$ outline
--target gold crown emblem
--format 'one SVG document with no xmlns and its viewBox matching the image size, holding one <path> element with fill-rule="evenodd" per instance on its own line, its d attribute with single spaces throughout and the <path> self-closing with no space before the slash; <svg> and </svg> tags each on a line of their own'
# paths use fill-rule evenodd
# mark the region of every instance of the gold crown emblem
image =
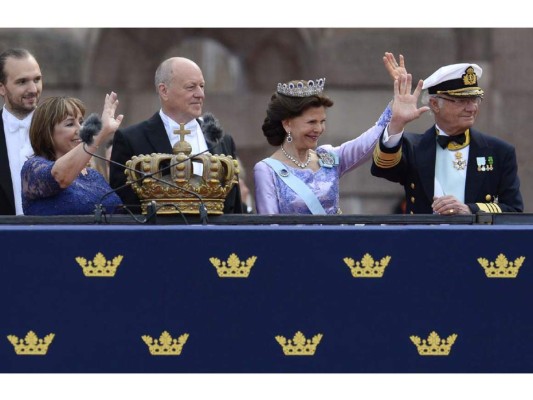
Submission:
<svg viewBox="0 0 533 400">
<path fill-rule="evenodd" d="M 508 261 L 504 254 L 499 254 L 494 262 L 486 259 L 481 257 L 477 259 L 480 265 L 484 268 L 486 276 L 489 278 L 516 278 L 520 268 L 525 260 L 525 256 L 518 257 L 514 262 Z"/>
<path fill-rule="evenodd" d="M 466 70 L 462 77 L 463 79 L 463 83 L 470 86 L 478 84 L 477 83 L 477 76 L 475 72 L 473 67 L 469 66 Z"/>
<path fill-rule="evenodd" d="M 112 261 L 106 259 L 102 253 L 98 252 L 91 262 L 82 257 L 76 257 L 75 259 L 82 268 L 83 272 L 86 277 L 114 277 L 117 269 L 121 262 L 124 256 L 120 255 L 114 257 Z"/>
<path fill-rule="evenodd" d="M 24 339 L 13 335 L 8 335 L 7 338 L 14 347 L 16 355 L 46 355 L 49 346 L 55 337 L 55 333 L 50 333 L 42 339 L 39 339 L 33 331 L 29 331 L 26 335 Z"/>
<path fill-rule="evenodd" d="M 380 261 L 376 260 L 367 252 L 360 261 L 354 261 L 354 259 L 347 257 L 343 259 L 346 264 L 350 269 L 353 277 L 356 278 L 380 278 L 383 276 L 385 269 L 388 265 L 392 257 L 388 256 L 383 257 Z"/>
<path fill-rule="evenodd" d="M 148 347 L 150 354 L 154 356 L 177 356 L 181 354 L 183 347 L 187 341 L 189 334 L 185 333 L 181 335 L 177 338 L 173 338 L 167 331 L 163 331 L 159 339 L 154 339 L 150 336 L 146 335 L 142 335 L 142 339 Z"/>
<path fill-rule="evenodd" d="M 199 214 L 200 206 L 204 205 L 209 214 L 223 214 L 224 200 L 234 185 L 238 184 L 238 162 L 232 156 L 218 155 L 213 155 L 208 152 L 190 157 L 191 146 L 183 137 L 191 131 L 184 129 L 184 124 L 180 124 L 181 129 L 173 132 L 180 135 L 180 140 L 174 145 L 172 154 L 153 153 L 149 155 L 134 156 L 126 162 L 126 166 L 132 169 L 126 169 L 127 181 L 131 186 L 140 200 L 142 213 L 146 214 L 148 205 L 153 201 L 157 204 L 156 214 Z M 201 164 L 203 168 L 202 176 L 194 174 L 193 164 Z M 150 175 L 143 179 L 143 174 Z"/>
<path fill-rule="evenodd" d="M 245 261 L 241 261 L 238 256 L 234 252 L 228 257 L 227 261 L 221 261 L 220 259 L 213 257 L 209 258 L 209 260 L 216 269 L 219 277 L 222 278 L 248 278 L 252 267 L 253 267 L 257 258 L 256 256 L 251 256 Z"/>
<path fill-rule="evenodd" d="M 445 339 L 441 339 L 438 334 L 433 330 L 429 335 L 427 339 L 422 339 L 417 336 L 410 336 L 411 341 L 414 343 L 417 348 L 419 355 L 424 356 L 446 356 L 450 354 L 451 348 L 457 338 L 458 334 L 453 334 L 449 336 Z"/>
<path fill-rule="evenodd" d="M 319 333 L 312 337 L 312 339 L 307 339 L 301 331 L 297 331 L 293 338 L 294 339 L 287 339 L 284 337 L 279 335 L 275 337 L 276 341 L 282 346 L 283 352 L 286 356 L 310 356 L 314 355 L 317 347 L 321 340 L 323 335 Z"/>
</svg>

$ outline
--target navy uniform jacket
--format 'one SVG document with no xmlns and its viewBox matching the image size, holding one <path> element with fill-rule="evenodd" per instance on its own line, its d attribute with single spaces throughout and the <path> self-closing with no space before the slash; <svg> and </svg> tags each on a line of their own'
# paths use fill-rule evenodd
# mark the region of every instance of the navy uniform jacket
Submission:
<svg viewBox="0 0 533 400">
<path fill-rule="evenodd" d="M 465 202 L 474 214 L 480 211 L 493 213 L 506 212 L 523 212 L 523 204 L 517 172 L 517 164 L 515 150 L 513 146 L 497 138 L 489 136 L 478 131 L 470 129 L 470 140 L 465 189 Z M 434 126 L 422 134 L 404 133 L 402 139 L 398 145 L 389 149 L 384 146 L 381 139 L 375 149 L 371 171 L 372 175 L 385 178 L 391 181 L 399 183 L 404 186 L 406 201 L 406 212 L 413 214 L 432 214 L 432 205 L 434 193 L 434 181 L 436 150 L 436 130 Z M 477 157 L 493 158 L 493 169 L 489 171 L 478 171 Z"/>
<path fill-rule="evenodd" d="M 115 131 L 111 159 L 123 165 L 134 156 L 144 154 L 159 153 L 172 154 L 172 148 L 159 112 L 156 112 L 150 119 L 124 129 Z M 230 155 L 236 159 L 236 151 L 233 139 L 228 134 L 220 137 L 212 137 L 204 131 L 204 136 L 210 153 Z M 235 185 L 227 196 L 224 205 L 224 213 L 242 213 L 242 204 L 239 186 Z M 124 168 L 110 163 L 110 186 L 115 189 L 120 187 L 126 183 Z M 125 206 L 133 205 L 137 206 L 141 205 L 139 199 L 130 186 L 117 191 Z M 131 207 L 137 211 L 141 209 L 138 207 Z"/>
<path fill-rule="evenodd" d="M 0 215 L 16 215 L 13 187 L 7 149 L 2 116 L 2 109 L 0 109 Z"/>
</svg>

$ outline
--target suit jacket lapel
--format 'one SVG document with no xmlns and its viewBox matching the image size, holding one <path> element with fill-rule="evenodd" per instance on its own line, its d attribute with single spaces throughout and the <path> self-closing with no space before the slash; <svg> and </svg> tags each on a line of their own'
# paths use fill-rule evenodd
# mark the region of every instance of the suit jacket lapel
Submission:
<svg viewBox="0 0 533 400">
<path fill-rule="evenodd" d="M 7 198 L 9 198 L 13 210 L 15 209 L 14 198 L 13 186 L 12 182 L 7 150 L 3 121 L 2 115 L 2 111 L 0 108 L 0 186 L 5 193 Z"/>
<path fill-rule="evenodd" d="M 418 145 L 414 146 L 413 152 L 415 158 L 415 162 L 425 194 L 430 201 L 432 201 L 434 194 L 434 180 L 435 168 L 436 152 L 435 148 L 436 138 L 435 140 L 436 133 L 434 125 L 433 127 L 426 131 L 423 135 Z"/>
<path fill-rule="evenodd" d="M 469 155 L 465 188 L 465 203 L 475 203 L 479 193 L 484 183 L 485 179 L 487 179 L 488 175 L 487 173 L 479 172 L 477 169 L 477 157 L 487 157 L 491 155 L 488 152 L 489 147 L 485 140 L 470 128 L 470 135 L 471 139 L 469 147 Z"/>
<path fill-rule="evenodd" d="M 147 140 L 153 147 L 153 152 L 158 153 L 172 154 L 172 148 L 166 132 L 166 130 L 158 111 L 148 121 L 147 128 L 144 132 Z"/>
</svg>

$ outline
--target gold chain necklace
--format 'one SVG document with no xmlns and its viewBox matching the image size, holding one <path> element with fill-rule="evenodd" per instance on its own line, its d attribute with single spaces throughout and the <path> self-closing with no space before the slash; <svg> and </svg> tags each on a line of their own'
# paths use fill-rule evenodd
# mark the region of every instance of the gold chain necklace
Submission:
<svg viewBox="0 0 533 400">
<path fill-rule="evenodd" d="M 308 153 L 307 161 L 303 163 L 295 159 L 293 156 L 286 152 L 282 145 L 280 146 L 283 153 L 286 157 L 299 167 L 303 169 L 306 168 L 309 164 L 311 160 L 311 154 L 309 150 Z"/>
</svg>

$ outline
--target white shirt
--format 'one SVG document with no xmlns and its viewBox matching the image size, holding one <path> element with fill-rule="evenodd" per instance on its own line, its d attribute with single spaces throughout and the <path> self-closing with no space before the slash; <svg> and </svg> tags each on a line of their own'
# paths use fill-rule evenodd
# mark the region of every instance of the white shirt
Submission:
<svg viewBox="0 0 533 400">
<path fill-rule="evenodd" d="M 185 130 L 190 130 L 189 134 L 184 135 L 184 140 L 191 145 L 192 149 L 191 155 L 200 153 L 208 149 L 203 132 L 202 132 L 201 128 L 196 119 L 193 119 L 185 125 Z M 160 114 L 167 133 L 167 135 L 172 146 L 180 140 L 180 135 L 174 133 L 174 130 L 180 130 L 180 125 L 164 113 L 161 108 Z M 203 166 L 201 163 L 193 162 L 193 173 L 201 176 L 203 171 Z"/>
<path fill-rule="evenodd" d="M 439 197 L 446 195 L 454 195 L 460 202 L 464 203 L 464 198 L 466 178 L 466 164 L 463 170 L 454 167 L 454 161 L 457 161 L 458 152 L 461 156 L 460 160 L 468 161 L 469 149 L 469 145 L 457 151 L 443 149 L 436 142 L 436 153 L 434 183 L 434 196 Z M 388 129 L 385 129 L 382 140 L 385 147 L 392 148 L 398 144 L 403 135 L 403 132 L 393 135 L 388 135 Z M 449 136 L 443 131 L 436 125 L 436 130 L 442 135 Z"/>
<path fill-rule="evenodd" d="M 453 195 L 462 203 L 464 203 L 465 186 L 466 182 L 467 163 L 469 154 L 469 145 L 457 151 L 442 148 L 437 142 L 436 147 L 435 174 L 434 196 L 439 197 L 445 195 Z M 454 166 L 461 159 L 464 163 L 464 169 L 459 169 Z M 450 136 L 442 130 L 436 124 L 436 129 L 439 135 Z"/>
<path fill-rule="evenodd" d="M 4 106 L 2 114 L 6 144 L 13 187 L 16 215 L 23 215 L 21 195 L 21 170 L 24 163 L 33 153 L 29 137 L 29 130 L 33 114 L 33 112 L 28 115 L 24 119 L 20 120 L 10 113 Z"/>
</svg>

